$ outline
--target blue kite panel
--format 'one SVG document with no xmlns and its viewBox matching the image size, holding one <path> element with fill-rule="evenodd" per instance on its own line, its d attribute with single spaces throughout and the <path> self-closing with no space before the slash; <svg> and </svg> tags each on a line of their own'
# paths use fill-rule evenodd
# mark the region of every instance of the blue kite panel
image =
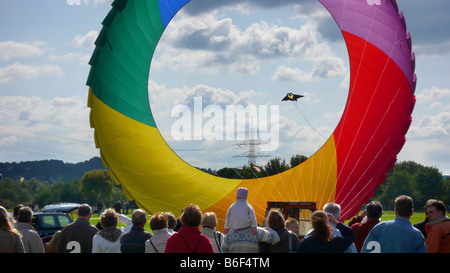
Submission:
<svg viewBox="0 0 450 273">
<path fill-rule="evenodd" d="M 170 21 L 175 15 L 186 3 L 190 1 L 191 0 L 159 0 L 159 5 L 162 22 L 163 22 L 164 28 L 166 28 Z"/>
</svg>

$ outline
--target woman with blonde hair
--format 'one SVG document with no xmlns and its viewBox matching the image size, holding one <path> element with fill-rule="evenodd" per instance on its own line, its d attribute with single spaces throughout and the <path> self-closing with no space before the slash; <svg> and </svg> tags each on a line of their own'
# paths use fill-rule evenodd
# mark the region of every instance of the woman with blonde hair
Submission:
<svg viewBox="0 0 450 273">
<path fill-rule="evenodd" d="M 0 206 L 0 253 L 25 253 L 24 245 L 21 238 L 21 234 L 15 229 L 13 225 L 12 218 L 8 213 L 4 207 Z"/>
<path fill-rule="evenodd" d="M 352 230 L 344 224 L 337 221 L 332 214 L 321 211 L 316 211 L 311 215 L 313 230 L 312 235 L 303 239 L 299 244 L 297 248 L 297 253 L 342 253 L 352 244 L 355 239 L 355 236 Z M 337 229 L 341 232 L 342 236 L 333 237 L 332 228 L 329 223 L 329 221 L 336 224 Z"/>
<path fill-rule="evenodd" d="M 215 254 L 216 253 L 221 253 L 221 245 L 223 241 L 224 237 L 224 234 L 216 230 L 218 223 L 215 212 L 206 212 L 203 216 L 201 224 L 201 233 L 209 238 L 213 246 Z"/>
</svg>

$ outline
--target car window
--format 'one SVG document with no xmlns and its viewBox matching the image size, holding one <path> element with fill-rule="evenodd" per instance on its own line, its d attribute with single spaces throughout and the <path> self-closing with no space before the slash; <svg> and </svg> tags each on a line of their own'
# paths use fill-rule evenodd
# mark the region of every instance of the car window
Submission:
<svg viewBox="0 0 450 273">
<path fill-rule="evenodd" d="M 59 222 L 61 226 L 62 227 L 68 226 L 67 225 L 71 222 L 70 221 L 68 217 L 63 215 L 59 215 L 58 218 Z"/>
<path fill-rule="evenodd" d="M 57 227 L 57 224 L 53 215 L 45 215 L 40 218 L 41 223 L 40 223 L 42 228 L 53 228 Z"/>
</svg>

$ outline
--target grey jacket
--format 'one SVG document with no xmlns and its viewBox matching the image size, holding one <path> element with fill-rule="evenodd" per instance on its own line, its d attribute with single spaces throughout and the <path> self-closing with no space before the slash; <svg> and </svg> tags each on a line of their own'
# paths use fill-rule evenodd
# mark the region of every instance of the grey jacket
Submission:
<svg viewBox="0 0 450 273">
<path fill-rule="evenodd" d="M 22 235 L 22 240 L 26 253 L 45 253 L 44 246 L 43 242 L 39 235 L 32 226 L 31 224 L 23 222 L 17 222 L 15 223 L 15 227 Z"/>
</svg>

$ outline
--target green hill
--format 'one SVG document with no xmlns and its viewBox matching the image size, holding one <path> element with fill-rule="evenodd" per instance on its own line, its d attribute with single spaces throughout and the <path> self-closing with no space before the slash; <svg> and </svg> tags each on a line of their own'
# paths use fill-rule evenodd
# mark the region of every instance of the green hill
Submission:
<svg viewBox="0 0 450 273">
<path fill-rule="evenodd" d="M 25 179 L 35 178 L 40 180 L 52 182 L 60 180 L 64 181 L 81 178 L 85 172 L 96 169 L 105 169 L 100 158 L 98 157 L 94 157 L 89 160 L 77 163 L 66 163 L 61 160 L 50 160 L 28 161 L 16 163 L 16 162 L 8 163 L 0 163 L 0 173 L 4 179 L 8 177 L 18 181 L 22 177 Z"/>
</svg>

